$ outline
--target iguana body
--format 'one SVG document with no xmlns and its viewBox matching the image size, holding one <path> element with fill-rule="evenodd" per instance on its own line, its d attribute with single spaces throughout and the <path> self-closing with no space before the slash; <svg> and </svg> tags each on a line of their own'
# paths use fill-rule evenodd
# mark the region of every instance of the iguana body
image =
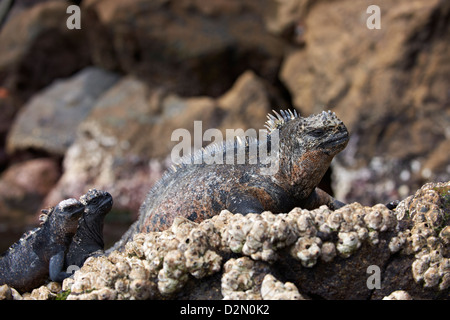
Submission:
<svg viewBox="0 0 450 320">
<path fill-rule="evenodd" d="M 0 285 L 7 284 L 21 292 L 25 292 L 44 284 L 49 277 L 54 281 L 61 281 L 66 277 L 70 275 L 63 271 L 64 263 L 64 259 L 73 237 L 77 229 L 78 221 L 82 215 L 84 210 L 83 204 L 75 199 L 69 199 L 60 202 L 57 206 L 49 210 L 45 216 L 45 220 L 41 226 L 27 233 L 16 243 L 9 248 L 0 258 Z"/>
<path fill-rule="evenodd" d="M 218 214 L 221 210 L 227 209 L 234 213 L 246 214 L 251 212 L 258 213 L 267 210 L 277 213 L 286 212 L 297 206 L 309 209 L 315 208 L 323 204 L 336 208 L 344 205 L 317 187 L 335 155 L 346 147 L 349 137 L 345 125 L 330 111 L 304 118 L 290 111 L 282 113 L 276 117 L 269 115 L 266 125 L 269 132 L 267 139 L 271 155 L 276 157 L 278 170 L 272 174 L 262 173 L 269 168 L 257 154 L 256 164 L 249 160 L 256 155 L 249 152 L 254 146 L 265 142 L 247 138 L 239 139 L 233 143 L 215 144 L 194 154 L 190 159 L 202 159 L 201 164 L 182 164 L 170 169 L 148 194 L 140 209 L 139 218 L 116 245 L 112 249 L 121 249 L 127 241 L 131 240 L 134 234 L 141 232 L 161 231 L 169 227 L 177 215 L 198 222 Z M 230 148 L 236 150 L 244 145 L 246 163 L 238 164 L 235 152 L 234 162 L 225 161 Z M 225 164 L 206 164 L 218 154 L 223 158 Z M 274 143 L 275 132 L 279 138 L 278 147 Z"/>
</svg>

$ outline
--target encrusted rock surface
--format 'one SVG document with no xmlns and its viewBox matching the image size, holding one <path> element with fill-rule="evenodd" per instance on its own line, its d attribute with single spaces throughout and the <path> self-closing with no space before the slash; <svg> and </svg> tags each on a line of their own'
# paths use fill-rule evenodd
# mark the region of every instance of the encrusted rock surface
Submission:
<svg viewBox="0 0 450 320">
<path fill-rule="evenodd" d="M 208 297 L 214 299 L 311 299 L 318 298 L 353 299 L 448 299 L 450 283 L 449 240 L 450 210 L 450 182 L 426 184 L 413 195 L 403 200 L 393 212 L 380 203 L 370 208 L 355 202 L 333 212 L 324 206 L 310 211 L 297 208 L 288 213 L 275 215 L 267 211 L 261 214 L 235 215 L 224 209 L 219 215 L 198 224 L 182 218 L 177 218 L 168 230 L 137 235 L 126 246 L 124 252 L 113 251 L 109 256 L 90 257 L 81 269 L 63 282 L 62 288 L 69 300 L 92 299 L 195 299 Z M 54 287 L 46 285 L 23 297 L 31 299 L 52 299 L 56 297 Z M 379 287 L 371 287 L 369 266 L 374 266 L 381 270 Z M 11 299 L 21 297 L 10 289 L 2 287 L 0 296 Z"/>
<path fill-rule="evenodd" d="M 395 212 L 400 222 L 397 235 L 391 238 L 389 248 L 396 258 L 392 260 L 385 270 L 386 279 L 391 281 L 382 281 L 380 291 L 375 293 L 375 298 L 401 287 L 411 295 L 411 297 L 418 296 L 425 298 L 448 298 L 450 283 L 450 245 L 449 236 L 450 214 L 450 182 L 445 183 L 429 183 L 425 185 L 414 194 L 401 201 Z"/>
<path fill-rule="evenodd" d="M 409 294 L 405 291 L 401 290 L 396 290 L 398 291 L 395 291 L 388 296 L 384 297 L 383 300 L 412 300 Z"/>
</svg>

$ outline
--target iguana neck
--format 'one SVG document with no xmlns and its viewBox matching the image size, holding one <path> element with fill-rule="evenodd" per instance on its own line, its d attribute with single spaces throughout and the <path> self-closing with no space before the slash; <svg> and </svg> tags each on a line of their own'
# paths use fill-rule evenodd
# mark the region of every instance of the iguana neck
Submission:
<svg viewBox="0 0 450 320">
<path fill-rule="evenodd" d="M 93 221 L 88 220 L 90 218 L 82 217 L 79 222 L 79 228 L 74 240 L 82 239 L 82 246 L 85 248 L 95 247 L 96 248 L 100 247 L 102 248 L 104 247 L 103 236 L 103 219 L 93 219 Z"/>
<path fill-rule="evenodd" d="M 277 179 L 287 186 L 295 198 L 303 199 L 309 196 L 320 182 L 328 169 L 333 158 L 333 156 L 328 155 L 319 150 L 306 152 L 299 158 L 280 158 L 280 166 L 279 175 Z"/>
</svg>

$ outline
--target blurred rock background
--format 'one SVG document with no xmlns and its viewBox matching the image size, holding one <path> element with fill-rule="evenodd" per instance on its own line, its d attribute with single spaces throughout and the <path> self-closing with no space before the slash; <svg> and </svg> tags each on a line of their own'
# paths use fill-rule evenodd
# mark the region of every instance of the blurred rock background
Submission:
<svg viewBox="0 0 450 320">
<path fill-rule="evenodd" d="M 203 120 L 203 128 L 262 128 L 268 111 L 294 107 L 304 116 L 330 109 L 346 124 L 351 134 L 350 144 L 335 160 L 322 185 L 342 201 L 372 205 L 406 197 L 427 181 L 450 181 L 450 2 L 446 0 L 383 0 L 369 2 L 365 0 L 133 0 L 87 0 L 72 2 L 64 0 L 0 0 L 14 3 L 0 30 L 0 249 L 4 250 L 27 229 L 36 225 L 40 209 L 70 197 L 78 197 L 92 187 L 108 190 L 115 199 L 114 211 L 106 217 L 106 245 L 113 243 L 137 217 L 137 211 L 147 192 L 170 164 L 170 150 L 177 142 L 170 139 L 172 131 L 178 128 L 193 129 L 194 120 Z M 66 8 L 75 3 L 81 7 L 81 29 L 68 29 Z M 367 29 L 367 7 L 373 4 L 381 8 L 381 29 Z"/>
</svg>

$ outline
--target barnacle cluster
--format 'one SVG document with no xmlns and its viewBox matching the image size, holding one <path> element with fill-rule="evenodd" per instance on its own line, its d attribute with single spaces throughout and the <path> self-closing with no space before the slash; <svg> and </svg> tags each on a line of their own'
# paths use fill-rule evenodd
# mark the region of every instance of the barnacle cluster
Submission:
<svg viewBox="0 0 450 320">
<path fill-rule="evenodd" d="M 223 265 L 222 292 L 226 299 L 253 299 L 285 297 L 297 298 L 299 295 L 292 284 L 284 284 L 268 277 L 261 292 L 261 281 L 256 285 L 254 278 L 255 261 L 272 263 L 279 258 L 280 249 L 284 248 L 305 267 L 313 267 L 319 259 L 328 263 L 337 255 L 348 257 L 361 246 L 362 241 L 377 238 L 369 235 L 392 229 L 396 224 L 396 219 L 392 212 L 384 206 L 365 207 L 354 203 L 333 212 L 325 206 L 310 211 L 297 208 L 286 214 L 275 214 L 268 212 L 247 215 L 233 214 L 225 210 L 219 215 L 198 224 L 183 218 L 176 218 L 170 229 L 164 231 L 138 234 L 127 244 L 123 253 L 114 252 L 110 255 L 88 259 L 80 271 L 75 273 L 74 278 L 64 282 L 64 289 L 71 289 L 70 299 L 144 299 L 172 294 L 180 290 L 190 278 L 202 278 L 220 271 L 222 264 L 222 253 L 231 252 L 243 254 L 242 258 L 229 260 Z"/>
<path fill-rule="evenodd" d="M 352 203 L 334 211 L 325 206 L 312 210 L 296 208 L 287 213 L 275 214 L 268 212 L 247 215 L 233 214 L 226 210 L 217 215 L 198 224 L 183 218 L 176 218 L 170 228 L 161 232 L 142 233 L 135 235 L 133 241 L 128 242 L 123 252 L 115 251 L 108 255 L 89 258 L 80 270 L 63 282 L 62 290 L 69 293 L 66 299 L 145 299 L 169 297 L 183 288 L 189 280 L 201 279 L 221 271 L 221 293 L 225 299 L 303 299 L 295 285 L 289 282 L 283 283 L 274 277 L 273 267 L 276 260 L 290 255 L 306 268 L 313 268 L 318 262 L 331 263 L 337 257 L 347 259 L 365 243 L 375 248 L 382 238 L 388 246 L 376 247 L 383 251 L 387 247 L 391 254 L 411 255 L 415 258 L 411 266 L 413 279 L 427 288 L 442 290 L 450 288 L 450 182 L 425 185 L 413 196 L 407 198 L 393 211 L 380 204 L 370 207 Z M 49 285 L 35 289 L 32 293 L 21 296 L 13 289 L 4 286 L 0 287 L 0 298 L 55 299 L 59 289 Z M 405 299 L 409 296 L 403 292 L 394 292 L 385 299 Z M 388 231 L 388 238 L 379 235 Z"/>
<path fill-rule="evenodd" d="M 365 240 L 372 244 L 376 244 L 378 240 L 378 233 L 393 229 L 398 222 L 392 212 L 383 205 L 379 204 L 372 207 L 365 207 L 358 203 L 353 203 L 332 212 L 326 205 L 312 211 L 296 209 L 299 216 L 297 219 L 297 225 L 305 227 L 309 230 L 307 235 L 299 238 L 291 251 L 293 255 L 299 259 L 304 267 L 312 267 L 320 257 L 325 262 L 331 261 L 337 255 L 347 258 L 360 247 Z M 327 239 L 333 239 L 332 234 L 336 234 L 338 239 L 335 243 Z"/>
<path fill-rule="evenodd" d="M 304 210 L 297 208 L 286 214 L 273 214 L 267 211 L 260 214 L 249 214 L 245 216 L 238 214 L 231 216 L 227 227 L 222 234 L 222 244 L 234 252 L 249 256 L 253 259 L 272 262 L 278 259 L 277 251 L 282 248 L 292 246 L 290 251 L 292 255 L 301 262 L 304 267 L 313 267 L 319 258 L 328 263 L 338 254 L 343 257 L 348 257 L 361 246 L 362 242 L 366 239 L 375 245 L 378 241 L 378 233 L 393 229 L 397 224 L 397 220 L 392 212 L 383 205 L 379 204 L 372 207 L 365 207 L 357 203 L 354 203 L 332 212 L 326 205 L 314 210 Z M 336 234 L 338 239 L 336 243 L 329 240 L 333 238 L 331 234 Z"/>
<path fill-rule="evenodd" d="M 229 216 L 229 221 L 227 226 L 222 229 L 222 246 L 236 253 L 241 253 L 250 257 L 255 260 L 260 260 L 272 262 L 278 259 L 277 250 L 295 242 L 297 235 L 294 224 L 289 214 L 275 214 L 266 211 L 260 214 L 249 214 L 245 216 L 238 214 L 233 215 L 227 211 L 223 211 L 220 215 Z"/>
<path fill-rule="evenodd" d="M 182 218 L 177 218 L 170 229 L 162 232 L 143 233 L 137 234 L 131 242 L 127 243 L 124 252 L 113 251 L 109 256 L 94 257 L 87 259 L 80 272 L 76 272 L 73 278 L 64 281 L 65 290 L 70 289 L 71 293 L 67 299 L 147 299 L 170 294 L 177 291 L 184 286 L 190 276 L 201 278 L 207 276 L 220 270 L 222 257 L 213 250 L 221 243 L 212 221 L 208 221 L 198 224 Z"/>
<path fill-rule="evenodd" d="M 300 237 L 290 252 L 301 261 L 303 266 L 310 267 L 314 265 L 319 258 L 326 262 L 331 261 L 337 255 L 347 259 L 354 252 L 361 247 L 362 242 L 367 240 L 372 244 L 377 244 L 378 233 L 393 229 L 397 222 L 392 212 L 383 205 L 376 205 L 372 207 L 366 207 L 357 203 L 353 203 L 332 212 L 326 205 L 312 211 L 296 209 L 297 223 L 301 230 L 306 228 L 309 232 L 303 237 L 304 232 L 300 232 Z M 332 234 L 336 234 L 338 241 L 335 243 L 324 239 L 333 239 Z"/>
<path fill-rule="evenodd" d="M 261 300 L 261 295 L 254 280 L 256 271 L 255 265 L 255 261 L 247 257 L 240 257 L 242 258 L 228 260 L 224 265 L 224 271 L 221 282 L 221 288 L 222 294 L 225 300 Z"/>
<path fill-rule="evenodd" d="M 129 257 L 116 252 L 107 257 L 88 258 L 80 271 L 75 273 L 73 279 L 66 279 L 63 283 L 63 290 L 71 289 L 71 294 L 66 298 L 70 300 L 84 299 L 89 300 L 93 299 L 97 300 L 128 299 L 143 299 L 150 298 L 154 295 L 154 291 L 155 284 L 149 280 L 148 275 L 149 274 L 146 261 L 133 257 Z"/>
<path fill-rule="evenodd" d="M 6 284 L 0 286 L 0 300 L 51 300 L 56 299 L 57 295 L 61 290 L 61 284 L 54 282 L 50 282 L 46 285 L 43 285 L 37 288 L 32 290 L 31 293 L 27 292 L 21 295 L 16 289 L 10 287 Z"/>
<path fill-rule="evenodd" d="M 440 290 L 450 288 L 450 182 L 447 183 L 427 184 L 417 191 L 415 195 L 411 196 L 400 202 L 396 211 L 397 217 L 409 217 L 411 222 L 410 228 L 398 233 L 397 237 L 392 238 L 389 247 L 393 252 L 399 251 L 403 254 L 415 254 L 415 259 L 412 265 L 412 272 L 414 280 L 419 283 L 423 283 L 423 287 L 430 288 L 436 287 Z"/>
</svg>

